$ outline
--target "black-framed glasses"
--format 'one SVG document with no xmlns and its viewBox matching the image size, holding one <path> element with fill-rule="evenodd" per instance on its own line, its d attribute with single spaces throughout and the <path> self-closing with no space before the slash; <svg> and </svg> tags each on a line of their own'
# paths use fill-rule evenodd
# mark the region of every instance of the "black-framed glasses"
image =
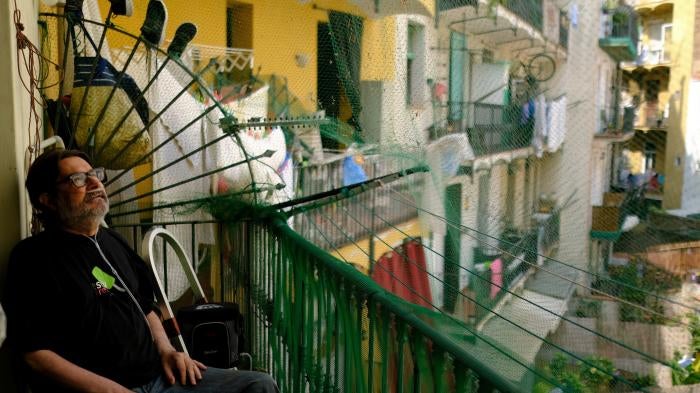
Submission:
<svg viewBox="0 0 700 393">
<path fill-rule="evenodd" d="M 76 188 L 84 187 L 87 183 L 87 177 L 94 177 L 103 182 L 106 180 L 106 173 L 104 168 L 98 167 L 99 168 L 94 168 L 86 172 L 77 172 L 69 175 L 62 179 L 57 181 L 57 185 L 58 184 L 70 181 Z"/>
</svg>

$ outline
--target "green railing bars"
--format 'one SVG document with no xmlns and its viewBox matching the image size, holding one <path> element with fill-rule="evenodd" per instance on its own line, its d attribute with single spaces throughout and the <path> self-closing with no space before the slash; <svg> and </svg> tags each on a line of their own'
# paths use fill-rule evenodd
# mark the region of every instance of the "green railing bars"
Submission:
<svg viewBox="0 0 700 393">
<path fill-rule="evenodd" d="M 234 285 L 225 289 L 225 299 L 247 305 L 249 346 L 254 358 L 254 368 L 273 373 L 283 392 L 435 392 L 520 391 L 519 386 L 499 375 L 470 350 L 478 348 L 467 327 L 445 315 L 407 302 L 386 291 L 365 275 L 314 245 L 290 228 L 282 217 L 272 216 L 262 220 L 231 223 L 226 228 L 230 243 L 242 245 L 233 258 L 223 261 L 226 267 L 221 276 L 233 278 Z M 510 359 L 509 355 L 492 348 L 494 358 Z"/>
</svg>

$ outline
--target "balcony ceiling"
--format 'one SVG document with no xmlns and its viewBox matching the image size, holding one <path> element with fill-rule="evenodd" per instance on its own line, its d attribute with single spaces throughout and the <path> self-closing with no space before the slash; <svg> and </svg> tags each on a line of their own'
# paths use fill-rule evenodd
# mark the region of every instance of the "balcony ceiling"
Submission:
<svg viewBox="0 0 700 393">
<path fill-rule="evenodd" d="M 482 41 L 488 45 L 500 45 L 530 40 L 532 45 L 543 45 L 545 41 L 543 35 L 528 23 L 504 7 L 498 6 L 495 12 L 489 14 L 487 5 L 481 4 L 477 7 L 467 6 L 447 10 L 440 13 L 440 19 L 445 22 L 452 31 L 462 32 Z"/>
<path fill-rule="evenodd" d="M 435 5 L 434 0 L 354 0 L 348 0 L 349 3 L 358 7 L 370 18 L 381 18 L 392 15 L 403 14 L 417 14 L 432 17 L 434 14 L 434 9 Z"/>
<path fill-rule="evenodd" d="M 641 15 L 658 14 L 663 14 L 668 13 L 673 11 L 673 0 L 667 0 L 665 1 L 646 2 L 645 4 L 634 6 L 637 13 Z"/>
<path fill-rule="evenodd" d="M 607 37 L 599 39 L 599 45 L 611 58 L 617 62 L 632 61 L 636 58 L 637 52 L 633 41 L 628 37 Z"/>
<path fill-rule="evenodd" d="M 668 89 L 668 85 L 670 74 L 670 68 L 667 66 L 639 66 L 635 68 L 625 68 L 623 72 L 625 77 L 637 82 L 638 83 L 645 83 L 645 81 L 650 80 L 661 81 L 660 91 L 664 91 Z"/>
</svg>

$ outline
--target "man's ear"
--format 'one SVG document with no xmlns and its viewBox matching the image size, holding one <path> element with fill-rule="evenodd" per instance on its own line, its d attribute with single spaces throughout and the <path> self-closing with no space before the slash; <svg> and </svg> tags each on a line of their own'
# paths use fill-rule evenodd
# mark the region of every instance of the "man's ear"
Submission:
<svg viewBox="0 0 700 393">
<path fill-rule="evenodd" d="M 41 205 L 51 210 L 55 210 L 56 208 L 55 202 L 53 200 L 49 194 L 45 192 L 39 195 L 39 201 Z"/>
</svg>

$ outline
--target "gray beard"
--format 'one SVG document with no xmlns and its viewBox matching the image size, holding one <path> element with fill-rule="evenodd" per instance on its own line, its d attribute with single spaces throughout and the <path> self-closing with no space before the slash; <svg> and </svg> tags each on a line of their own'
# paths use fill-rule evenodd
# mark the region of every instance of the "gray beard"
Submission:
<svg viewBox="0 0 700 393">
<path fill-rule="evenodd" d="M 109 204 L 107 200 L 105 200 L 105 204 L 95 208 L 88 207 L 83 201 L 79 207 L 71 208 L 66 201 L 59 199 L 57 202 L 57 212 L 60 223 L 64 226 L 70 228 L 77 228 L 85 226 L 98 225 L 102 222 L 109 210 Z"/>
</svg>

